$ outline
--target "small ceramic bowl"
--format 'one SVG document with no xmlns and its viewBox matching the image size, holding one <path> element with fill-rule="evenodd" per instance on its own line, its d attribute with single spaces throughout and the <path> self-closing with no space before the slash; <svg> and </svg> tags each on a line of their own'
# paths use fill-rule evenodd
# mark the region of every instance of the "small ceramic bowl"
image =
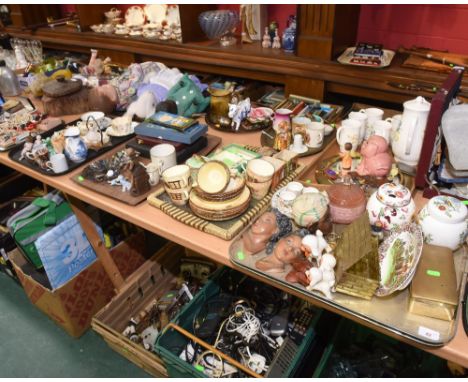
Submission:
<svg viewBox="0 0 468 382">
<path fill-rule="evenodd" d="M 199 188 L 204 192 L 210 194 L 216 194 L 224 191 L 229 183 L 230 177 L 230 173 L 229 169 L 223 162 L 217 161 L 210 161 L 201 166 L 197 174 L 197 183 Z"/>
</svg>

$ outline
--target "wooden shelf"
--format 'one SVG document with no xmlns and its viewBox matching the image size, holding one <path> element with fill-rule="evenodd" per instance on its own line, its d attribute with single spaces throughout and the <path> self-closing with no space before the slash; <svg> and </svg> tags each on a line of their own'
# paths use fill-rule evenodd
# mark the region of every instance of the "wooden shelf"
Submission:
<svg viewBox="0 0 468 382">
<path fill-rule="evenodd" d="M 126 64 L 151 60 L 158 60 L 168 65 L 199 72 L 241 77 L 284 84 L 287 92 L 323 99 L 325 90 L 351 95 L 357 97 L 364 97 L 399 103 L 419 95 L 431 97 L 431 93 L 410 91 L 389 86 L 388 82 L 405 83 L 417 82 L 436 85 L 440 85 L 447 76 L 443 74 L 401 67 L 402 58 L 398 54 L 389 68 L 379 69 L 341 65 L 335 61 L 304 58 L 279 50 L 263 49 L 259 43 L 222 47 L 215 41 L 206 41 L 195 43 L 183 43 L 152 41 L 140 37 L 123 37 L 115 35 L 105 35 L 92 32 L 80 32 L 63 27 L 53 29 L 43 28 L 34 32 L 21 30 L 21 28 L 10 27 L 5 30 L 14 37 L 41 40 L 45 47 L 69 51 L 88 52 L 90 48 L 100 49 L 102 55 L 109 55 L 115 61 Z M 464 80 L 463 86 L 468 87 L 468 80 Z"/>
</svg>

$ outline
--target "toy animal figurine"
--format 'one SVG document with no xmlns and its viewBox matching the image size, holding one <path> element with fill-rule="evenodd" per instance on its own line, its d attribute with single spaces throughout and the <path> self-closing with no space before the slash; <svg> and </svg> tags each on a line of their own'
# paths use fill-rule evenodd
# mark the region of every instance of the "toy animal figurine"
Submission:
<svg viewBox="0 0 468 382">
<path fill-rule="evenodd" d="M 265 27 L 265 32 L 263 36 L 262 43 L 262 47 L 265 48 L 270 48 L 272 43 L 271 44 L 271 39 L 270 35 L 268 31 L 268 27 Z"/>
<path fill-rule="evenodd" d="M 392 157 L 388 151 L 388 143 L 384 137 L 376 135 L 372 135 L 367 140 L 363 142 L 361 149 L 362 160 L 356 170 L 357 173 L 361 176 L 374 176 L 378 178 L 387 177 L 392 167 Z"/>
<path fill-rule="evenodd" d="M 153 93 L 149 91 L 146 91 L 135 101 L 130 104 L 125 115 L 130 117 L 132 120 L 134 116 L 140 119 L 145 119 L 150 117 L 154 114 L 156 109 L 157 103 L 156 99 Z"/>
<path fill-rule="evenodd" d="M 319 267 L 313 267 L 306 271 L 306 275 L 309 280 L 309 285 L 305 288 L 310 291 L 316 290 L 321 292 L 329 299 L 333 299 L 331 292 L 335 292 L 335 277 L 334 268 L 336 265 L 336 260 L 334 256 L 330 254 L 324 254 L 320 260 Z"/>
<path fill-rule="evenodd" d="M 114 179 L 107 182 L 112 186 L 122 186 L 122 192 L 129 192 L 131 188 L 131 182 L 128 181 L 123 175 L 119 175 Z"/>
<path fill-rule="evenodd" d="M 280 49 L 281 47 L 281 41 L 278 33 L 278 29 L 276 29 L 275 32 L 275 36 L 273 40 L 272 47 L 274 49 Z"/>
<path fill-rule="evenodd" d="M 248 116 L 251 109 L 250 98 L 246 98 L 246 99 L 241 101 L 237 104 L 229 104 L 229 111 L 228 116 L 232 119 L 231 126 L 236 131 L 238 131 L 241 123 L 244 119 Z"/>
<path fill-rule="evenodd" d="M 328 254 L 331 254 L 332 250 L 330 246 L 324 238 L 323 233 L 318 229 L 314 235 L 306 235 L 302 240 L 302 244 L 301 248 L 307 258 L 311 261 L 314 259 L 319 263 L 324 251 Z"/>
</svg>

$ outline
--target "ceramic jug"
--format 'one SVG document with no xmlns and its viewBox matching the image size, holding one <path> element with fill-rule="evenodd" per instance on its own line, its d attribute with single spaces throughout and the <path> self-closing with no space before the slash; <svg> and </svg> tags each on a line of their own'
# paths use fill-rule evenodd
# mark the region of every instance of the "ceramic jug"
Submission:
<svg viewBox="0 0 468 382">
<path fill-rule="evenodd" d="M 392 149 L 397 163 L 401 163 L 414 168 L 418 163 L 421 151 L 426 126 L 431 104 L 420 96 L 412 100 L 408 101 L 403 104 L 404 108 L 401 124 L 392 133 Z"/>
<path fill-rule="evenodd" d="M 292 136 L 291 115 L 292 111 L 284 108 L 280 108 L 275 111 L 273 123 L 273 127 L 276 133 L 274 144 L 274 150 L 280 151 L 288 148 L 292 140 Z"/>
<path fill-rule="evenodd" d="M 76 127 L 69 127 L 65 132 L 65 142 L 64 153 L 69 160 L 76 163 L 80 163 L 87 159 L 87 146 L 83 140 L 80 136 L 80 130 Z"/>
</svg>

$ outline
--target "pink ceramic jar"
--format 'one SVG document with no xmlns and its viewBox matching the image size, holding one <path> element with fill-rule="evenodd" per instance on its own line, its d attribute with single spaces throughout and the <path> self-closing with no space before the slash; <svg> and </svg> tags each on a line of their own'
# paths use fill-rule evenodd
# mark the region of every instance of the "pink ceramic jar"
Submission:
<svg viewBox="0 0 468 382">
<path fill-rule="evenodd" d="M 331 186 L 327 192 L 329 196 L 330 204 L 330 209 L 331 219 L 333 223 L 344 224 L 350 224 L 360 216 L 366 210 L 366 199 L 364 191 L 357 185 L 351 184 L 336 184 Z"/>
</svg>

